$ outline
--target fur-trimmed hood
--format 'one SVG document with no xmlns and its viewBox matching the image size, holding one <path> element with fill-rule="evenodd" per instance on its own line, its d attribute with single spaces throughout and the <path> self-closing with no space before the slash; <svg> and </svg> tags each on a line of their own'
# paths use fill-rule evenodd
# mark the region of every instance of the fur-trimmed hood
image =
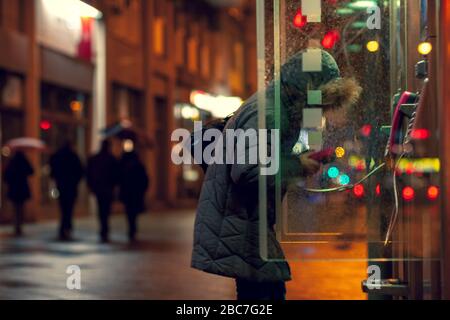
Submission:
<svg viewBox="0 0 450 320">
<path fill-rule="evenodd" d="M 303 112 L 303 108 L 308 107 L 307 100 L 308 90 L 322 90 L 322 97 L 323 107 L 327 107 L 338 108 L 342 107 L 346 108 L 357 102 L 362 90 L 356 80 L 352 78 L 341 78 L 340 70 L 335 60 L 330 53 L 321 49 L 322 59 L 322 70 L 319 72 L 306 72 L 302 70 L 303 62 L 303 55 L 304 51 L 299 52 L 293 56 L 282 66 L 280 77 L 281 101 L 281 132 L 283 144 L 289 145 L 296 142 L 301 127 Z M 266 112 L 268 117 L 267 122 L 267 127 L 274 127 L 273 123 L 275 106 L 275 84 L 273 81 L 266 87 L 266 97 L 267 101 Z"/>
</svg>

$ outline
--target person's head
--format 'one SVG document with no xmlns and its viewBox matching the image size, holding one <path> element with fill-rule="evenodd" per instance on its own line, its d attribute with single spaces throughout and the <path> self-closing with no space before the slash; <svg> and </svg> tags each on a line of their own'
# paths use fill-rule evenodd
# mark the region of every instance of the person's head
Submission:
<svg viewBox="0 0 450 320">
<path fill-rule="evenodd" d="M 21 161 L 26 159 L 25 153 L 23 151 L 19 150 L 18 150 L 16 151 L 15 151 L 13 156 L 12 159 L 12 160 L 17 161 Z"/>
<path fill-rule="evenodd" d="M 129 151 L 131 152 L 123 152 L 122 155 L 121 159 L 122 163 L 127 165 L 128 166 L 132 166 L 136 165 L 136 163 L 140 162 L 138 154 L 134 151 Z"/>
<path fill-rule="evenodd" d="M 67 139 L 63 141 L 61 145 L 60 150 L 68 151 L 69 150 L 73 150 L 73 144 L 71 140 Z"/>
<path fill-rule="evenodd" d="M 302 51 L 297 53 L 284 64 L 281 71 L 281 87 L 282 103 L 286 111 L 291 114 L 296 114 L 301 118 L 300 114 L 303 108 L 321 108 L 325 115 L 331 113 L 335 110 L 345 110 L 357 102 L 362 91 L 362 89 L 354 78 L 343 78 L 337 63 L 331 54 L 323 50 L 316 49 L 312 51 Z M 322 64 L 313 67 L 310 64 L 318 63 Z M 314 94 L 315 99 L 310 99 L 310 94 Z"/>
<path fill-rule="evenodd" d="M 109 140 L 105 139 L 106 140 L 103 140 L 101 144 L 101 149 L 99 150 L 103 153 L 107 153 L 111 152 L 111 142 Z"/>
</svg>

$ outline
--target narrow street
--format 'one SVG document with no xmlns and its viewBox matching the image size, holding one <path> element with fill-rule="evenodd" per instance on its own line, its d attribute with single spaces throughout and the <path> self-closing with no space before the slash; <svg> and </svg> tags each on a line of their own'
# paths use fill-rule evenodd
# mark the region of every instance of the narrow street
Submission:
<svg viewBox="0 0 450 320">
<path fill-rule="evenodd" d="M 194 215 L 192 211 L 179 211 L 148 214 L 141 217 L 140 232 L 140 242 L 135 245 L 128 245 L 126 239 L 125 220 L 124 216 L 114 216 L 112 220 L 113 235 L 111 244 L 99 244 L 97 238 L 95 217 L 76 220 L 75 242 L 63 243 L 56 241 L 56 222 L 31 225 L 25 228 L 26 236 L 22 239 L 17 239 L 10 236 L 10 227 L 0 227 L 0 299 L 201 299 L 235 299 L 233 280 L 204 273 L 190 268 L 190 261 Z M 288 284 L 288 299 L 364 299 L 365 295 L 361 291 L 359 284 L 365 275 L 365 262 L 337 262 L 329 261 L 301 262 L 297 261 L 291 264 L 294 280 Z M 71 265 L 80 266 L 82 273 L 82 291 L 71 291 L 66 288 L 66 268 Z M 357 244 L 348 250 L 361 250 L 361 246 Z"/>
</svg>

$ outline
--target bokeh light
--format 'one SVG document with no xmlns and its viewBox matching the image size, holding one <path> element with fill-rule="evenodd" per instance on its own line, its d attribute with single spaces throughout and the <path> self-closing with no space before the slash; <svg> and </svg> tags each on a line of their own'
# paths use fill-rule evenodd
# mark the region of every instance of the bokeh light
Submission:
<svg viewBox="0 0 450 320">
<path fill-rule="evenodd" d="M 368 51 L 371 52 L 377 52 L 379 49 L 379 45 L 378 41 L 372 40 L 374 41 L 369 41 L 366 46 Z"/>
<path fill-rule="evenodd" d="M 402 192 L 402 196 L 405 201 L 409 201 L 413 200 L 415 196 L 415 192 L 413 188 L 409 186 L 405 187 L 404 187 Z"/>
<path fill-rule="evenodd" d="M 436 200 L 438 198 L 439 194 L 439 188 L 436 186 L 430 186 L 427 191 L 427 198 L 430 200 Z"/>
<path fill-rule="evenodd" d="M 418 52 L 422 55 L 426 55 L 430 54 L 433 48 L 431 43 L 427 42 L 423 42 L 418 45 Z"/>
<path fill-rule="evenodd" d="M 380 196 L 381 194 L 381 185 L 379 184 L 378 183 L 375 189 L 375 192 L 377 196 Z"/>
<path fill-rule="evenodd" d="M 345 156 L 345 152 L 346 153 L 344 148 L 342 147 L 337 147 L 335 150 L 336 157 L 338 158 L 342 158 Z"/>
<path fill-rule="evenodd" d="M 52 127 L 52 125 L 50 121 L 46 120 L 42 120 L 40 123 L 40 128 L 45 131 L 47 131 L 51 129 Z"/>
<path fill-rule="evenodd" d="M 339 176 L 340 172 L 338 168 L 333 166 L 329 168 L 327 173 L 330 178 L 333 179 L 337 178 Z"/>
<path fill-rule="evenodd" d="M 356 197 L 359 198 L 363 197 L 365 192 L 364 187 L 363 185 L 359 184 L 357 185 L 353 188 L 353 192 Z"/>
<path fill-rule="evenodd" d="M 307 23 L 307 17 L 303 15 L 301 9 L 299 9 L 296 14 L 294 18 L 294 19 L 293 23 L 295 27 L 300 28 L 304 27 Z"/>
<path fill-rule="evenodd" d="M 350 177 L 348 175 L 344 174 L 340 176 L 339 176 L 338 180 L 339 184 L 344 185 L 348 185 L 350 182 Z"/>
</svg>

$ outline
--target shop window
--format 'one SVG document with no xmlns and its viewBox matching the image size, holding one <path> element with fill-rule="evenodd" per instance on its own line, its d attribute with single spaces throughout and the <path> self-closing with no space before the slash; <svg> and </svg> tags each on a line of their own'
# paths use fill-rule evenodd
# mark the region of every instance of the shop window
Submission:
<svg viewBox="0 0 450 320">
<path fill-rule="evenodd" d="M 141 45 L 142 33 L 142 12 L 141 1 L 137 0 L 114 0 L 108 1 L 108 5 L 112 14 L 110 17 L 108 26 L 112 33 L 122 41 L 129 44 L 137 46 Z"/>
<path fill-rule="evenodd" d="M 3 14 L 4 16 L 4 11 L 3 4 L 4 0 L 0 0 L 0 27 L 3 27 L 3 23 L 4 19 Z"/>
<path fill-rule="evenodd" d="M 229 78 L 230 86 L 233 92 L 241 94 L 245 90 L 244 85 L 244 55 L 243 44 L 239 42 L 235 42 L 233 46 L 232 59 L 232 69 L 229 74 Z"/>
<path fill-rule="evenodd" d="M 89 144 L 88 139 L 88 130 L 90 118 L 89 114 L 91 98 L 89 94 L 47 83 L 42 83 L 41 88 L 41 109 L 40 134 L 41 138 L 47 145 L 50 151 L 54 152 L 68 141 L 71 142 L 79 157 L 84 161 L 87 159 L 87 152 Z M 43 153 L 41 160 L 41 181 L 42 203 L 47 205 L 54 204 L 53 200 L 58 199 L 58 193 L 54 184 L 50 176 L 50 170 L 48 165 L 50 157 L 49 153 Z M 87 192 L 83 186 L 80 190 L 80 203 L 86 203 Z"/>
<path fill-rule="evenodd" d="M 220 33 L 214 33 L 214 36 L 212 37 L 214 45 L 213 72 L 215 81 L 221 82 L 224 80 L 225 68 L 225 53 L 223 49 L 223 35 Z"/>
<path fill-rule="evenodd" d="M 165 21 L 163 17 L 155 17 L 154 21 L 153 22 L 153 50 L 155 54 L 160 56 L 164 56 L 166 52 L 166 40 L 165 25 L 166 25 Z"/>
<path fill-rule="evenodd" d="M 198 39 L 194 38 L 195 37 L 190 37 L 187 44 L 188 54 L 188 71 L 191 73 L 197 73 L 198 71 L 198 56 L 199 52 L 198 47 Z"/>
<path fill-rule="evenodd" d="M 18 111 L 10 110 L 2 110 L 1 119 L 1 139 L 2 145 L 9 140 L 21 137 L 24 135 L 24 122 L 23 113 Z"/>
<path fill-rule="evenodd" d="M 8 1 L 9 0 L 2 0 L 0 3 L 0 26 L 5 28 L 23 32 L 24 30 L 24 23 L 25 23 L 24 19 L 25 5 L 23 0 Z"/>
<path fill-rule="evenodd" d="M 22 109 L 24 101 L 23 96 L 23 80 L 20 76 L 10 75 L 6 75 L 6 72 L 2 78 L 3 83 L 0 87 L 1 88 L 0 93 L 1 94 L 0 98 L 1 104 L 3 107 L 15 109 Z"/>
<path fill-rule="evenodd" d="M 128 87 L 122 86 L 117 84 L 113 86 L 113 94 L 114 98 L 113 109 L 113 114 L 117 117 L 116 121 L 125 120 L 123 119 L 131 120 L 133 124 L 139 126 L 137 127 L 145 128 L 146 121 L 145 120 L 145 111 L 143 103 L 143 96 L 141 92 Z"/>
<path fill-rule="evenodd" d="M 0 105 L 0 146 L 1 150 L 0 159 L 0 165 L 3 170 L 5 164 L 11 156 L 11 151 L 7 148 L 1 148 L 7 141 L 24 136 L 24 117 L 23 112 L 16 110 L 6 109 L 2 109 Z M 0 222 L 7 219 L 9 218 L 4 214 L 11 211 L 7 207 L 11 203 L 7 200 L 6 193 L 6 185 L 3 178 L 2 173 L 0 173 L 0 183 L 1 187 L 0 202 L 0 209 L 6 208 L 6 210 L 0 212 Z"/>
<path fill-rule="evenodd" d="M 185 49 L 186 45 L 185 40 L 185 30 L 181 27 L 180 27 L 176 30 L 175 39 L 176 37 L 175 48 L 176 48 L 175 53 L 175 57 L 176 65 L 180 67 L 184 66 L 185 64 Z"/>
<path fill-rule="evenodd" d="M 210 50 L 209 46 L 205 45 L 203 45 L 201 51 L 201 73 L 204 78 L 209 78 L 210 74 Z"/>
<path fill-rule="evenodd" d="M 41 97 L 41 105 L 44 112 L 50 112 L 54 114 L 60 114 L 75 118 L 86 118 L 88 112 L 87 95 L 83 93 L 77 92 L 70 89 L 64 88 L 49 84 L 42 84 Z"/>
</svg>

